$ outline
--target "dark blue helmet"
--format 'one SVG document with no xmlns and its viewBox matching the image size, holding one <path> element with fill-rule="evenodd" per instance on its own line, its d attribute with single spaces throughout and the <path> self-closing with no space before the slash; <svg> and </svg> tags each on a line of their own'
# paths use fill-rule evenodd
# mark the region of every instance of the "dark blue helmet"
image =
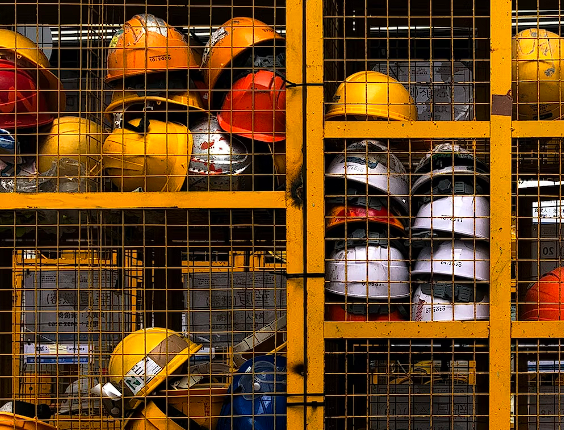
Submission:
<svg viewBox="0 0 564 430">
<path fill-rule="evenodd" d="M 216 430 L 286 430 L 286 358 L 279 356 L 277 357 L 270 355 L 256 357 L 244 363 L 234 376 L 232 384 L 222 408 Z"/>
</svg>

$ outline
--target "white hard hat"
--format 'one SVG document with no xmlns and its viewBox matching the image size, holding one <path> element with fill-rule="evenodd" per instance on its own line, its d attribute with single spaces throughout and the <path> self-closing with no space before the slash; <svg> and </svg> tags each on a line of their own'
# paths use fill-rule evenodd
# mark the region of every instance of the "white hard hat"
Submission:
<svg viewBox="0 0 564 430">
<path fill-rule="evenodd" d="M 450 321 L 485 320 L 489 318 L 489 298 L 488 287 L 484 285 L 475 285 L 476 298 L 474 298 L 474 285 L 453 285 L 451 281 L 450 288 L 439 288 L 442 292 L 437 292 L 437 285 L 427 284 L 420 284 L 416 289 L 413 297 L 412 314 L 413 321 Z"/>
<path fill-rule="evenodd" d="M 489 178 L 487 174 L 481 172 L 477 172 L 470 166 L 449 166 L 422 175 L 417 178 L 413 184 L 411 190 L 412 196 L 417 193 L 428 193 L 430 189 L 438 186 L 436 182 L 447 179 L 453 182 L 451 190 L 445 190 L 435 193 L 450 194 L 478 194 L 487 195 L 489 192 Z M 466 184 L 463 186 L 459 184 Z M 456 189 L 462 187 L 462 189 Z"/>
<path fill-rule="evenodd" d="M 59 414 L 82 413 L 86 412 L 92 414 L 100 410 L 100 402 L 99 398 L 94 398 L 90 393 L 91 387 L 99 383 L 97 379 L 81 378 L 68 385 L 65 391 L 65 397 L 62 401 L 59 411 Z"/>
<path fill-rule="evenodd" d="M 453 196 L 437 196 L 430 202 L 426 202 L 421 205 L 418 211 L 412 227 L 412 231 L 433 233 L 440 232 L 451 232 L 463 236 L 473 237 L 483 239 L 489 239 L 489 223 L 490 207 L 487 197 L 463 195 L 455 195 Z"/>
<path fill-rule="evenodd" d="M 345 152 L 336 156 L 326 169 L 326 178 L 344 178 L 348 180 L 368 185 L 393 198 L 406 213 L 408 209 L 409 183 L 407 175 L 404 167 L 400 160 L 383 145 L 379 142 L 374 140 L 363 140 L 348 145 Z"/>
<path fill-rule="evenodd" d="M 489 248 L 485 245 L 481 243 L 475 243 L 468 241 L 457 240 L 449 241 L 434 242 L 422 249 L 417 258 L 414 268 L 411 273 L 416 276 L 429 278 L 435 275 L 446 275 L 448 276 L 487 282 L 489 281 Z M 432 246 L 438 243 L 438 246 Z"/>
<path fill-rule="evenodd" d="M 220 127 L 215 116 L 210 116 L 202 119 L 189 128 L 193 139 L 193 146 L 188 171 L 188 189 L 196 191 L 219 190 L 245 190 L 250 184 L 250 179 L 247 175 L 239 176 L 249 170 L 251 163 L 251 158 L 244 143 L 236 137 L 224 132 Z"/>
<path fill-rule="evenodd" d="M 370 231 L 367 239 L 365 229 L 357 229 L 344 241 L 336 241 L 334 251 L 330 254 L 329 259 L 326 263 L 326 289 L 335 294 L 374 299 L 401 298 L 410 296 L 409 277 L 409 272 L 406 259 L 401 251 L 394 242 L 387 239 L 387 232 Z"/>
<path fill-rule="evenodd" d="M 434 147 L 432 151 L 426 154 L 419 162 L 414 171 L 415 175 L 428 173 L 435 170 L 440 170 L 447 167 L 455 165 L 472 167 L 473 171 L 484 173 L 488 172 L 486 164 L 469 151 L 457 144 L 443 143 Z"/>
</svg>

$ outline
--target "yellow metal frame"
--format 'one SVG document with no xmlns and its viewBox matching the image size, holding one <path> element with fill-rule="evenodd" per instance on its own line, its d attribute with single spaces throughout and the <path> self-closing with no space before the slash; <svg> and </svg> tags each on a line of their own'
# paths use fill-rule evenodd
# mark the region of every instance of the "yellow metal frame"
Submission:
<svg viewBox="0 0 564 430">
<path fill-rule="evenodd" d="M 305 192 L 307 196 L 303 228 L 307 231 L 305 256 L 307 273 L 323 272 L 323 249 L 315 244 L 323 241 L 323 138 L 417 138 L 421 139 L 478 138 L 490 139 L 491 159 L 491 207 L 497 209 L 491 213 L 490 255 L 491 301 L 490 321 L 460 322 L 324 322 L 322 278 L 303 276 L 307 293 L 307 315 L 301 317 L 307 325 L 309 335 L 303 346 L 290 343 L 302 329 L 300 318 L 291 318 L 289 326 L 289 358 L 294 362 L 305 346 L 307 350 L 307 364 L 308 390 L 323 389 L 324 346 L 317 336 L 319 327 L 323 327 L 323 338 L 458 338 L 489 339 L 490 382 L 489 393 L 489 428 L 502 430 L 511 428 L 511 337 L 559 337 L 564 331 L 564 321 L 545 324 L 514 322 L 510 320 L 511 286 L 511 138 L 529 136 L 538 137 L 564 135 L 564 124 L 544 121 L 511 123 L 511 111 L 494 109 L 497 103 L 511 97 L 511 0 L 491 1 L 490 14 L 490 73 L 492 114 L 489 121 L 459 122 L 361 122 L 331 121 L 323 124 L 323 95 L 320 87 L 307 87 L 306 131 L 304 139 L 307 143 L 305 158 L 307 177 Z M 321 0 L 307 1 L 305 8 L 305 53 L 304 76 L 309 85 L 323 82 L 323 40 Z M 289 224 L 288 241 L 289 267 L 297 272 L 299 246 L 290 233 L 298 234 L 297 228 Z M 305 410 L 305 421 L 311 429 L 323 428 L 321 408 L 314 405 Z M 296 303 L 301 292 L 297 281 L 294 289 L 289 289 L 289 303 Z M 299 24 L 295 19 L 297 14 L 287 11 L 292 20 L 288 24 L 288 33 Z M 288 117 L 298 116 L 298 100 L 288 108 Z M 289 409 L 289 417 L 296 418 L 294 410 Z M 289 135 L 298 138 L 297 134 L 288 130 Z M 312 326 L 316 328 L 313 334 L 310 330 Z"/>
<path fill-rule="evenodd" d="M 30 398 L 29 392 L 22 392 L 21 369 L 20 364 L 21 346 L 24 341 L 22 334 L 22 311 L 21 311 L 24 274 L 28 272 L 51 271 L 63 272 L 70 271 L 108 270 L 116 268 L 118 264 L 115 253 L 112 259 L 101 259 L 92 256 L 90 251 L 72 250 L 74 251 L 64 251 L 59 259 L 50 259 L 38 254 L 35 258 L 24 258 L 23 252 L 19 251 L 15 253 L 12 260 L 13 294 L 12 333 L 12 351 L 14 359 L 12 361 L 12 392 L 15 399 L 25 400 Z M 136 299 L 137 279 L 141 278 L 142 269 L 135 270 L 135 266 L 139 266 L 139 261 L 130 255 L 125 258 L 126 266 L 134 281 L 131 291 L 131 330 L 135 330 L 137 304 Z M 31 375 L 23 377 L 32 380 L 34 385 L 39 385 L 45 384 L 44 380 L 56 378 L 57 375 Z"/>
<path fill-rule="evenodd" d="M 345 338 L 459 338 L 489 339 L 490 363 L 489 428 L 500 430 L 510 429 L 511 377 L 511 338 L 563 337 L 564 322 L 510 322 L 511 287 L 511 137 L 545 137 L 564 136 L 564 122 L 511 122 L 511 113 L 493 111 L 489 121 L 389 123 L 383 122 L 323 122 L 324 103 L 323 98 L 323 0 L 288 0 L 286 6 L 287 80 L 308 85 L 288 88 L 287 93 L 287 166 L 286 190 L 281 192 L 210 192 L 164 193 L 5 194 L 0 202 L 1 210 L 36 209 L 218 208 L 286 208 L 287 229 L 288 367 L 288 421 L 294 430 L 309 429 L 318 430 L 324 428 L 324 339 Z M 324 242 L 324 176 L 323 143 L 325 138 L 374 138 L 490 138 L 491 157 L 491 207 L 496 209 L 491 214 L 491 309 L 489 322 L 324 322 L 324 248 L 318 244 Z M 511 0 L 491 1 L 490 17 L 491 37 L 490 79 L 492 99 L 510 96 L 511 80 Z"/>
</svg>

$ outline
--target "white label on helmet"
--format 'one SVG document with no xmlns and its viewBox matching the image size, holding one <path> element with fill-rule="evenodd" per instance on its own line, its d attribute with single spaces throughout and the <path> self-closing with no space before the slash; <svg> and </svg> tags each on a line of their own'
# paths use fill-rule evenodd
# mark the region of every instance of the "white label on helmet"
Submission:
<svg viewBox="0 0 564 430">
<path fill-rule="evenodd" d="M 434 314 L 438 313 L 445 312 L 447 309 L 445 305 L 434 305 L 431 312 L 431 307 L 429 306 L 425 308 L 425 313 L 428 314 L 434 313 Z"/>
<path fill-rule="evenodd" d="M 123 380 L 124 384 L 135 394 L 142 390 L 153 378 L 163 370 L 158 364 L 149 357 L 145 357 L 134 365 L 127 373 Z"/>
<path fill-rule="evenodd" d="M 462 261 L 443 260 L 439 262 L 441 263 L 439 264 L 444 265 L 458 267 L 462 267 Z"/>
<path fill-rule="evenodd" d="M 209 55 L 211 50 L 218 42 L 224 38 L 229 34 L 225 28 L 226 27 L 221 27 L 212 33 L 209 40 L 205 47 L 202 57 L 202 65 L 206 65 L 208 60 Z"/>
<path fill-rule="evenodd" d="M 440 218 L 445 221 L 449 221 L 457 223 L 461 223 L 463 222 L 463 218 L 457 217 L 450 217 L 444 216 Z"/>
</svg>

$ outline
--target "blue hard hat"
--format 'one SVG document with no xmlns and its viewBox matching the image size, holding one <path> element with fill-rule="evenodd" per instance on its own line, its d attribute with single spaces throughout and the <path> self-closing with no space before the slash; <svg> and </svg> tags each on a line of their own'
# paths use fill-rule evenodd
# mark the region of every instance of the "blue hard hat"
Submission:
<svg viewBox="0 0 564 430">
<path fill-rule="evenodd" d="M 270 355 L 256 357 L 244 363 L 234 376 L 227 396 L 222 407 L 216 430 L 286 430 L 286 358 L 279 356 L 277 357 Z"/>
</svg>

